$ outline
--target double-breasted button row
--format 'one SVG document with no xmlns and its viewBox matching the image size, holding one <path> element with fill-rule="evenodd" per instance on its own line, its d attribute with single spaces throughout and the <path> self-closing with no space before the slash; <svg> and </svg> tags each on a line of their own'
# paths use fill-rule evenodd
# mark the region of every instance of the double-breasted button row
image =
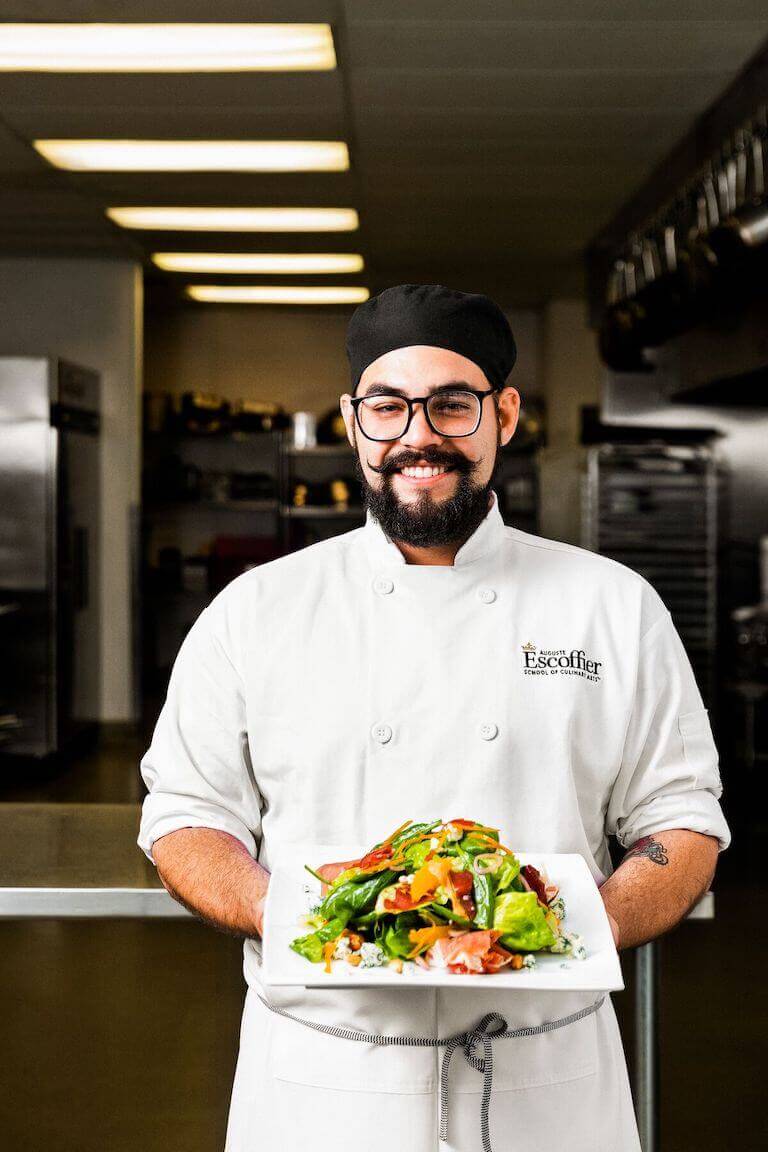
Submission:
<svg viewBox="0 0 768 1152">
<path fill-rule="evenodd" d="M 376 593 L 383 596 L 392 593 L 394 589 L 394 583 L 391 578 L 384 576 L 377 576 L 372 583 L 372 587 Z M 477 589 L 477 598 L 484 604 L 492 604 L 497 598 L 497 594 L 494 589 L 487 587 L 482 587 Z"/>
<path fill-rule="evenodd" d="M 393 733 L 391 726 L 385 723 L 375 723 L 371 729 L 371 735 L 374 740 L 381 744 L 386 744 L 391 740 Z M 480 726 L 479 733 L 482 739 L 486 741 L 493 740 L 498 734 L 498 727 L 495 723 L 487 722 Z"/>
</svg>

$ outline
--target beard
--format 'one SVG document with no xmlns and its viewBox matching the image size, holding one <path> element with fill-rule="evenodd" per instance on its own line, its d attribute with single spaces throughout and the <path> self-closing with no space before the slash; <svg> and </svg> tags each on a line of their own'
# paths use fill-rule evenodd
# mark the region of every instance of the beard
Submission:
<svg viewBox="0 0 768 1152">
<path fill-rule="evenodd" d="M 404 451 L 391 462 L 388 458 L 380 468 L 375 469 L 381 476 L 381 487 L 373 488 L 369 483 L 360 464 L 356 429 L 355 436 L 355 474 L 361 485 L 363 505 L 375 518 L 385 533 L 391 540 L 422 548 L 462 544 L 475 532 L 488 513 L 492 486 L 500 466 L 500 430 L 497 425 L 497 443 L 492 473 L 485 484 L 477 484 L 472 480 L 479 462 L 474 463 L 462 455 L 450 455 L 443 449 L 429 448 L 417 454 Z M 415 462 L 410 456 L 434 465 L 444 465 L 454 469 L 457 478 L 454 495 L 435 501 L 427 487 L 416 495 L 416 499 L 407 503 L 400 499 L 394 485 L 394 475 L 399 468 Z"/>
</svg>

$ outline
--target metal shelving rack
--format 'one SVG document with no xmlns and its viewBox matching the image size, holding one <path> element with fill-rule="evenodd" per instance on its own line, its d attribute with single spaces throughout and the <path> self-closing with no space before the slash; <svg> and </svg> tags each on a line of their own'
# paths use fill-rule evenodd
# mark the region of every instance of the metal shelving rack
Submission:
<svg viewBox="0 0 768 1152">
<path fill-rule="evenodd" d="M 362 505 L 351 503 L 347 506 L 325 505 L 314 505 L 296 506 L 292 503 L 291 494 L 294 481 L 298 479 L 295 465 L 299 461 L 309 465 L 309 471 L 317 471 L 315 465 L 319 464 L 323 472 L 327 472 L 327 461 L 340 461 L 351 474 L 354 470 L 354 460 L 352 448 L 347 441 L 330 444 L 322 444 L 301 448 L 284 443 L 281 451 L 280 472 L 280 514 L 282 522 L 282 542 L 287 548 L 292 545 L 292 525 L 299 521 L 339 521 L 344 523 L 344 529 L 364 524 L 365 513 Z"/>
<path fill-rule="evenodd" d="M 719 475 L 714 450 L 708 445 L 605 443 L 588 449 L 584 514 L 585 546 L 624 564 L 641 574 L 655 587 L 669 609 L 692 664 L 706 704 L 714 700 L 714 664 L 717 630 L 717 555 L 719 503 Z"/>
</svg>

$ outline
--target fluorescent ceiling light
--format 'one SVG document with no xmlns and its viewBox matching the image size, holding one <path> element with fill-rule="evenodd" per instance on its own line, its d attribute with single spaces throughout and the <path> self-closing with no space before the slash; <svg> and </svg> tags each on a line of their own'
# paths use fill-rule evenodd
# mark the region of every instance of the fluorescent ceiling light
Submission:
<svg viewBox="0 0 768 1152">
<path fill-rule="evenodd" d="M 353 253 L 231 253 L 159 252 L 152 255 L 153 262 L 164 271 L 195 273 L 315 274 L 356 273 L 364 268 L 363 256 Z"/>
<path fill-rule="evenodd" d="M 349 168 L 348 148 L 343 141 L 215 141 L 92 139 L 42 139 L 33 141 L 34 146 L 43 157 L 56 167 L 76 171 L 238 171 L 254 172 L 319 171 L 343 171 Z"/>
<path fill-rule="evenodd" d="M 327 24 L 177 24 L 3 23 L 0 34 L 0 71 L 109 72 L 173 72 L 326 70 L 336 68 L 336 62 L 331 27 Z"/>
<path fill-rule="evenodd" d="M 335 287 L 327 286 L 305 287 L 256 286 L 191 285 L 186 288 L 186 295 L 196 301 L 216 303 L 305 304 L 354 304 L 361 303 L 368 299 L 370 294 L 368 288 L 343 286 Z"/>
<path fill-rule="evenodd" d="M 115 207 L 107 209 L 107 215 L 115 223 L 125 228 L 170 231 L 287 232 L 322 231 L 354 231 L 360 226 L 356 210 L 345 208 L 233 208 L 139 207 Z"/>
</svg>

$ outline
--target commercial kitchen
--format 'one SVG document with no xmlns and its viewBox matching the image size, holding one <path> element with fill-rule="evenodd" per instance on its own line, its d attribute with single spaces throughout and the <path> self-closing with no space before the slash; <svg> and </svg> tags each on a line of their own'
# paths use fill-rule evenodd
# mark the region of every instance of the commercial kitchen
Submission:
<svg viewBox="0 0 768 1152">
<path fill-rule="evenodd" d="M 154 6 L 129 0 L 59 6 L 21 1 L 0 10 L 0 1035 L 0 1146 L 34 1152 L 255 1150 L 261 1134 L 230 1113 L 240 1040 L 245 1035 L 243 942 L 172 897 L 143 844 L 155 761 L 145 759 L 171 688 L 191 682 L 177 658 L 237 588 L 284 586 L 263 641 L 295 640 L 297 618 L 306 613 L 294 674 L 276 664 L 243 756 L 259 787 L 259 743 L 275 748 L 291 725 L 315 727 L 323 790 L 342 805 L 342 777 L 319 751 L 342 747 L 355 698 L 332 690 L 354 613 L 331 632 L 310 710 L 302 655 L 312 665 L 335 582 L 301 583 L 302 558 L 330 569 L 347 533 L 392 566 L 374 582 L 376 612 L 391 611 L 409 569 L 372 520 L 369 462 L 388 458 L 364 408 L 339 404 L 381 352 L 426 345 L 464 354 L 494 382 L 473 328 L 425 339 L 371 335 L 376 299 L 401 301 L 421 285 L 423 332 L 440 333 L 448 297 L 480 326 L 492 316 L 521 405 L 510 439 L 498 442 L 490 487 L 496 498 L 477 532 L 535 547 L 584 549 L 579 573 L 603 556 L 631 571 L 667 610 L 714 734 L 729 840 L 711 884 L 672 931 L 618 953 L 623 989 L 612 992 L 642 1152 L 758 1148 L 764 1139 L 763 1062 L 768 1006 L 761 961 L 766 949 L 768 673 L 768 14 L 754 0 L 652 3 L 350 0 L 221 1 L 212 12 L 189 0 Z M 562 591 L 563 607 L 548 638 L 521 633 L 503 667 L 559 667 L 572 695 L 616 674 L 603 650 L 567 640 L 596 595 L 589 578 Z M 480 1126 L 482 1078 L 464 1061 L 449 1108 L 470 1097 L 472 1148 L 537 1148 L 536 1134 L 493 1125 L 510 1093 L 497 1041 L 497 1091 Z M 485 411 L 478 391 L 476 425 L 441 436 L 438 409 L 416 386 L 401 430 L 468 453 Z M 506 733 L 503 712 L 486 716 L 465 768 L 517 740 L 548 747 L 544 732 Z M 374 754 L 393 755 L 407 728 L 406 714 L 366 716 Z M 472 609 L 484 628 L 505 601 L 502 583 L 473 590 Z M 453 698 L 434 709 L 434 753 L 445 750 Z M 402 650 L 429 666 L 429 632 L 413 631 Z M 373 1137 L 339 1118 L 339 1152 Z M 195 806 L 164 829 L 206 826 Z M 402 794 L 400 822 L 455 814 L 410 810 Z M 573 754 L 599 757 L 596 725 Z M 381 648 L 357 679 L 382 675 Z M 519 691 L 513 680 L 493 686 L 494 701 Z M 608 839 L 614 869 L 630 845 Z M 314 1138 L 310 1112 L 290 1127 Z M 474 667 L 455 670 L 471 696 Z M 380 1092 L 382 1108 L 399 1098 L 391 1085 Z M 617 1135 L 615 1152 L 636 1148 Z"/>
</svg>

